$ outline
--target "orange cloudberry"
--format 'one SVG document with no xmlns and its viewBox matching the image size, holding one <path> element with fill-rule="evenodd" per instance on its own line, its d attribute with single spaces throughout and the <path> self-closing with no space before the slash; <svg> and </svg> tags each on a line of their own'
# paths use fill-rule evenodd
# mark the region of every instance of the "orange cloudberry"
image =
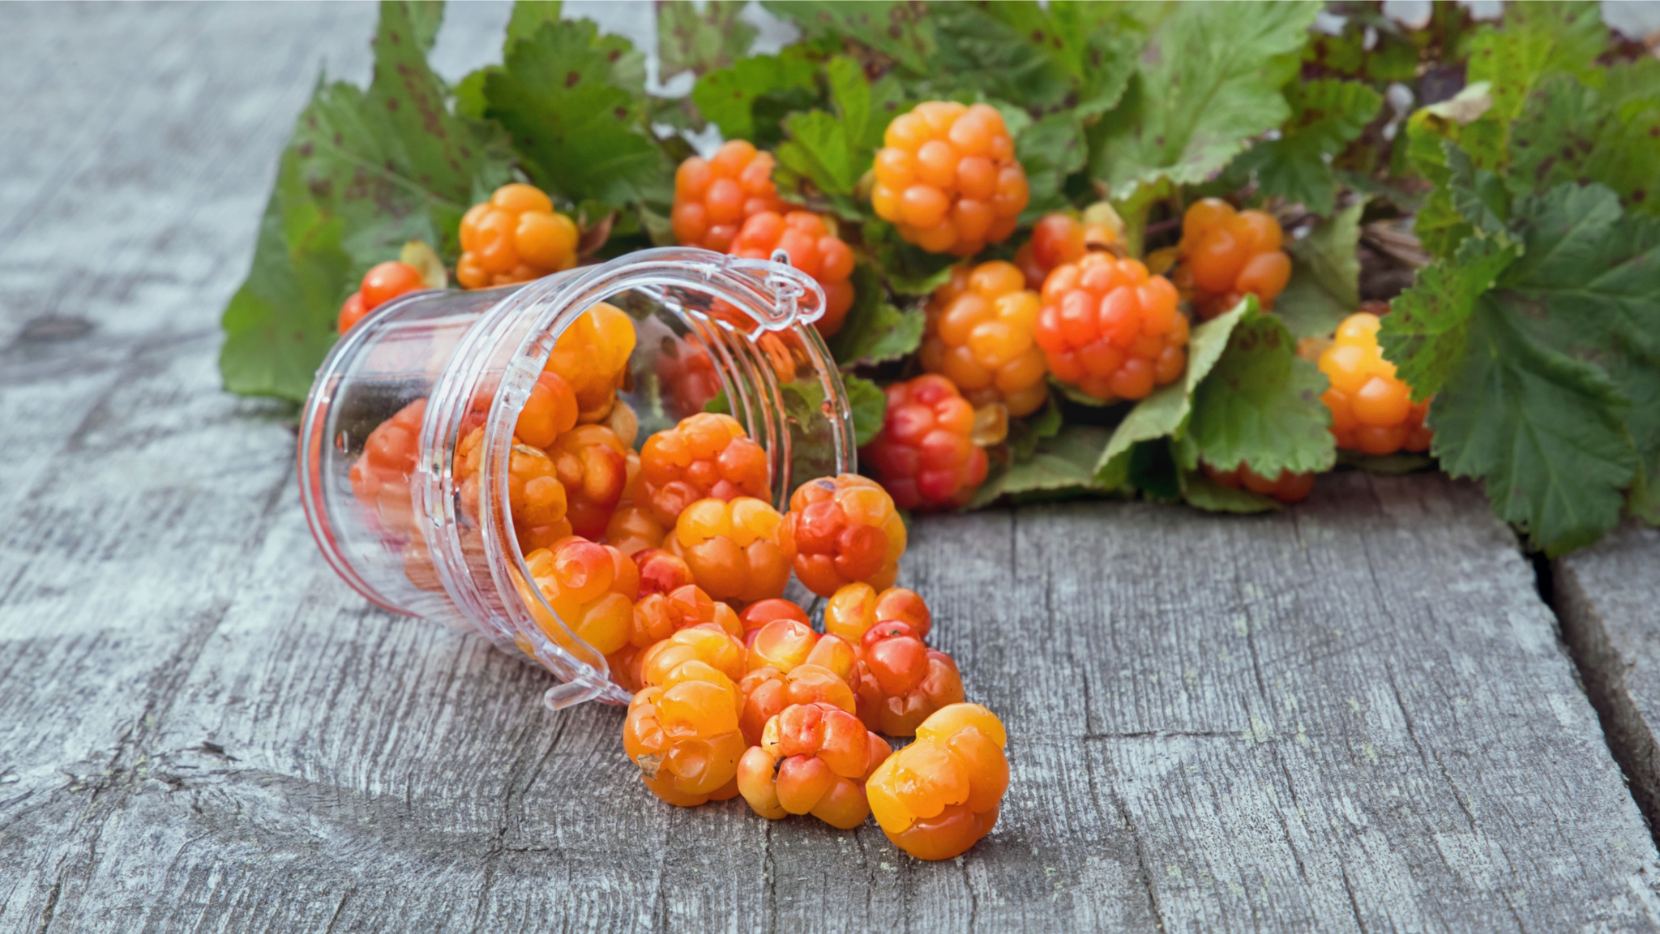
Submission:
<svg viewBox="0 0 1660 934">
<path fill-rule="evenodd" d="M 998 110 L 984 103 L 965 106 L 956 102 L 928 101 L 893 119 L 886 128 L 883 147 L 876 155 L 871 199 L 875 214 L 895 225 L 901 237 L 929 252 L 969 256 L 989 243 L 1001 242 L 1012 233 L 1029 199 L 1027 178 L 1015 155 L 1013 141 Z"/>
<path fill-rule="evenodd" d="M 1090 249 L 1104 249 L 1120 243 L 1119 231 L 1110 223 L 1079 218 L 1067 213 L 1052 213 L 1044 216 L 1034 225 L 1030 240 L 1018 250 L 1014 261 L 1025 277 L 1027 288 L 1040 292 L 1049 272 L 1061 265 L 1078 261 Z"/>
<path fill-rule="evenodd" d="M 838 829 L 851 829 L 864 822 L 870 812 L 863 783 L 889 755 L 890 747 L 878 736 L 868 731 L 856 717 L 826 702 L 790 705 L 766 722 L 760 742 L 743 753 L 737 772 L 739 790 L 756 813 L 769 819 L 780 819 L 790 814 L 810 814 Z"/>
<path fill-rule="evenodd" d="M 1283 470 L 1273 477 L 1263 477 L 1242 464 L 1230 470 L 1222 470 L 1205 463 L 1203 469 L 1206 476 L 1220 485 L 1234 489 L 1243 489 L 1288 504 L 1299 502 L 1307 498 L 1312 491 L 1316 479 L 1312 473 L 1295 473 Z"/>
<path fill-rule="evenodd" d="M 538 549 L 525 556 L 525 564 L 535 588 L 547 605 L 525 593 L 525 603 L 536 623 L 551 640 L 569 649 L 573 647 L 565 629 L 604 656 L 615 652 L 628 642 L 638 590 L 638 573 L 633 561 L 616 549 L 572 536 L 548 548 Z"/>
<path fill-rule="evenodd" d="M 460 226 L 461 255 L 456 268 L 457 281 L 465 288 L 476 289 L 528 281 L 575 266 L 579 230 L 569 217 L 554 210 L 551 200 L 538 188 L 524 183 L 511 183 L 498 188 L 487 201 L 472 206 L 462 218 Z"/>
<path fill-rule="evenodd" d="M 882 621 L 867 631 L 859 646 L 859 658 L 854 675 L 854 686 L 861 718 L 874 729 L 888 736 L 909 736 L 923 720 L 941 707 L 961 701 L 964 696 L 961 678 L 954 661 L 944 652 L 928 648 L 908 624 L 896 621 Z"/>
<path fill-rule="evenodd" d="M 1410 387 L 1396 375 L 1396 367 L 1382 356 L 1377 337 L 1380 320 L 1377 315 L 1362 311 L 1349 316 L 1338 326 L 1333 343 L 1320 354 L 1317 364 L 1331 384 L 1321 397 L 1331 412 L 1333 431 L 1338 447 L 1371 455 L 1387 455 L 1403 450 L 1419 453 L 1428 449 L 1432 434 L 1425 421 L 1430 401 L 1412 402 Z"/>
<path fill-rule="evenodd" d="M 767 665 L 748 672 L 738 684 L 744 699 L 739 724 L 749 745 L 758 745 L 766 722 L 786 707 L 795 704 L 822 702 L 830 704 L 851 714 L 856 714 L 856 699 L 846 680 L 829 669 L 815 664 L 801 664 L 786 672 Z"/>
<path fill-rule="evenodd" d="M 1192 296 L 1194 307 L 1202 319 L 1208 319 L 1231 309 L 1246 294 L 1255 294 L 1264 308 L 1270 308 L 1289 280 L 1291 269 L 1289 257 L 1282 251 L 1283 231 L 1271 214 L 1257 210 L 1236 211 L 1229 203 L 1216 198 L 1206 198 L 1192 204 L 1184 214 L 1181 239 L 1177 248 L 1181 264 L 1177 271 L 1178 285 Z"/>
<path fill-rule="evenodd" d="M 826 603 L 824 610 L 825 632 L 839 637 L 853 645 L 860 645 L 866 633 L 878 623 L 893 621 L 906 623 L 918 639 L 925 639 L 931 628 L 931 613 L 922 597 L 914 591 L 905 588 L 891 587 L 879 592 L 867 583 L 851 583 L 837 590 Z"/>
<path fill-rule="evenodd" d="M 649 437 L 641 451 L 641 478 L 643 495 L 660 522 L 671 526 L 692 502 L 707 498 L 730 500 L 741 496 L 766 498 L 770 492 L 770 466 L 764 449 L 749 437 L 740 423 L 730 415 L 698 412 Z"/>
<path fill-rule="evenodd" d="M 939 710 L 918 726 L 916 740 L 889 756 L 874 772 L 865 785 L 870 808 L 885 835 L 898 847 L 920 860 L 944 860 L 960 855 L 986 835 L 995 823 L 1009 780 L 1005 729 L 994 713 L 976 704 L 954 704 Z"/>
<path fill-rule="evenodd" d="M 839 330 L 854 299 L 851 277 L 854 267 L 854 256 L 850 247 L 838 237 L 821 216 L 807 211 L 763 211 L 750 216 L 743 222 L 728 252 L 740 257 L 769 259 L 775 250 L 785 251 L 792 266 L 815 279 L 824 288 L 826 303 L 822 315 L 815 323 L 816 330 L 825 337 L 832 336 Z"/>
<path fill-rule="evenodd" d="M 742 700 L 734 682 L 723 673 L 695 659 L 676 666 L 657 683 L 641 689 L 632 699 L 623 729 L 624 750 L 639 768 L 644 784 L 661 799 L 676 806 L 693 807 L 711 800 L 725 800 L 737 794 L 735 775 L 746 745 L 737 720 Z"/>
<path fill-rule="evenodd" d="M 683 161 L 676 171 L 671 226 L 677 242 L 723 252 L 728 250 L 745 220 L 759 213 L 784 210 L 772 178 L 773 157 L 744 140 L 732 140 L 725 143 L 708 159 L 692 156 Z"/>
<path fill-rule="evenodd" d="M 351 294 L 342 305 L 337 320 L 337 331 L 343 334 L 352 328 L 370 312 L 396 297 L 426 288 L 426 282 L 420 270 L 411 264 L 399 261 L 389 261 L 376 264 L 361 279 L 359 289 Z"/>
<path fill-rule="evenodd" d="M 874 481 L 856 474 L 816 478 L 800 485 L 792 495 L 787 518 L 797 549 L 794 567 L 797 578 L 812 592 L 826 597 L 850 582 L 863 581 L 885 589 L 897 577 L 899 561 L 907 545 L 907 531 L 889 494 Z"/>
<path fill-rule="evenodd" d="M 1033 338 L 1041 304 L 1038 292 L 1025 288 L 1025 278 L 1015 265 L 1002 261 L 991 261 L 971 267 L 957 266 L 949 280 L 933 293 L 927 306 L 926 332 L 919 355 L 924 369 L 948 377 L 975 406 L 1002 402 L 1010 415 L 1023 416 L 1038 410 L 1048 398 L 1045 357 Z"/>
<path fill-rule="evenodd" d="M 569 385 L 577 397 L 580 423 L 604 422 L 611 414 L 617 391 L 626 379 L 629 360 L 638 338 L 633 322 L 627 313 L 608 303 L 600 302 L 589 308 L 559 335 L 544 369 L 559 374 Z"/>
<path fill-rule="evenodd" d="M 1141 262 L 1092 251 L 1076 262 L 1057 267 L 1045 282 L 1035 338 L 1044 352 L 1051 373 L 1060 381 L 1102 401 L 1134 400 L 1146 397 L 1154 388 L 1177 380 L 1185 370 L 1189 324 L 1178 308 L 1176 288 L 1163 276 L 1151 275 Z"/>
<path fill-rule="evenodd" d="M 898 507 L 915 510 L 945 509 L 965 504 L 985 479 L 988 467 L 987 455 L 974 441 L 975 410 L 947 378 L 932 373 L 886 386 L 887 406 L 882 430 L 863 450 L 864 459 Z"/>
<path fill-rule="evenodd" d="M 655 593 L 641 597 L 634 605 L 629 641 L 635 648 L 646 649 L 669 637 L 676 631 L 698 625 L 711 625 L 735 637 L 742 637 L 743 630 L 735 612 L 726 604 L 714 600 L 695 585 L 685 585 L 667 593 Z"/>
</svg>

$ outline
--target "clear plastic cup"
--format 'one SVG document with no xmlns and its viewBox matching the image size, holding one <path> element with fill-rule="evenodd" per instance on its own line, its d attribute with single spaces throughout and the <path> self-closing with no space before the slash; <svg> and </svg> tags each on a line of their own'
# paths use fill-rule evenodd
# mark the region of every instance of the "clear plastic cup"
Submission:
<svg viewBox="0 0 1660 934">
<path fill-rule="evenodd" d="M 638 418 L 638 441 L 704 407 L 716 395 L 769 455 L 773 504 L 783 512 L 792 488 L 811 477 L 854 471 L 856 458 L 851 414 L 837 368 L 811 323 L 822 312 L 825 297 L 816 282 L 785 262 L 742 259 L 693 248 L 660 248 L 497 290 L 419 292 L 388 302 L 343 336 L 321 367 L 305 407 L 298 451 L 302 503 L 317 545 L 337 573 L 363 596 L 390 611 L 448 623 L 536 661 L 560 680 L 544 698 L 555 709 L 593 699 L 625 703 L 630 693 L 610 679 L 605 656 L 579 638 L 533 585 L 517 541 L 508 504 L 508 459 L 518 414 L 562 333 L 602 300 L 628 313 L 637 335 L 620 396 Z M 412 456 L 389 471 L 360 469 L 371 432 L 393 419 Z M 454 453 L 465 429 L 484 428 L 475 502 L 463 502 Z"/>
</svg>

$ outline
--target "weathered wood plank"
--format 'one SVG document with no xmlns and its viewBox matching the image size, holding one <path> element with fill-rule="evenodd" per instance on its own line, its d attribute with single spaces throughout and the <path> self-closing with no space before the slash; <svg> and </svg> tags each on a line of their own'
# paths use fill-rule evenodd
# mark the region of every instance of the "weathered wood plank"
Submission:
<svg viewBox="0 0 1660 934">
<path fill-rule="evenodd" d="M 551 716 L 538 705 L 546 676 L 471 639 L 364 608 L 316 557 L 291 491 L 291 432 L 274 409 L 217 393 L 216 312 L 242 272 L 275 155 L 322 59 L 336 75 L 361 76 L 372 7 L 275 5 L 227 7 L 6 7 L 6 34 L 41 38 L 53 60 L 14 53 L 0 85 L 12 105 L 0 136 L 0 407 L 27 417 L 0 419 L 0 507 L 0 931 L 64 928 L 685 928 L 936 929 L 1366 926 L 1656 926 L 1658 857 L 1512 540 L 1473 491 L 1435 478 L 1334 478 L 1303 508 L 1255 520 L 1204 516 L 1168 507 L 1106 504 L 926 520 L 918 524 L 906 578 L 935 604 L 941 644 L 959 658 L 972 694 L 1003 712 L 1013 735 L 1014 779 L 1002 824 L 968 859 L 928 866 L 900 856 L 872 826 L 845 835 L 805 822 L 763 823 L 737 802 L 688 812 L 662 807 L 633 780 L 618 745 L 619 711 L 589 706 Z M 493 52 L 502 10 L 455 6 L 438 54 L 451 75 Z"/>
<path fill-rule="evenodd" d="M 1629 524 L 1595 546 L 1553 562 L 1554 598 L 1565 638 L 1579 662 L 1589 692 L 1602 714 L 1609 740 L 1624 767 L 1634 793 L 1652 825 L 1660 821 L 1660 529 Z"/>
</svg>

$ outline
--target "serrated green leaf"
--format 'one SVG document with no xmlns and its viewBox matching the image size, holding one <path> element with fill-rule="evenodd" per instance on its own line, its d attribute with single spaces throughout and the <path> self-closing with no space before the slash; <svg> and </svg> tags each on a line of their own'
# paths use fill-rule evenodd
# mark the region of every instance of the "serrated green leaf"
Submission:
<svg viewBox="0 0 1660 934">
<path fill-rule="evenodd" d="M 1497 514 L 1525 530 L 1533 544 L 1555 555 L 1589 543 L 1619 522 L 1623 490 L 1633 479 L 1639 461 L 1622 421 L 1628 407 L 1607 375 L 1593 366 L 1540 346 L 1519 331 L 1520 318 L 1490 295 L 1482 298 L 1469 324 L 1468 351 L 1430 408 L 1429 421 L 1435 431 L 1432 450 L 1448 475 L 1481 479 Z"/>
<path fill-rule="evenodd" d="M 1398 368 L 1398 375 L 1413 388 L 1414 399 L 1421 401 L 1438 392 L 1464 356 L 1467 326 L 1479 298 L 1491 288 L 1501 273 L 1522 253 L 1516 244 L 1501 245 L 1495 241 L 1474 238 L 1466 240 L 1452 259 L 1436 261 L 1419 271 L 1413 285 L 1394 300 L 1390 313 L 1383 318 L 1378 338 L 1386 358 Z"/>
<path fill-rule="evenodd" d="M 1274 511 L 1282 507 L 1271 498 L 1253 493 L 1247 490 L 1224 486 L 1199 473 L 1185 472 L 1181 476 L 1181 494 L 1184 501 L 1191 506 L 1205 511 L 1241 514 L 1251 514 Z"/>
<path fill-rule="evenodd" d="M 1290 113 L 1280 89 L 1295 71 L 1301 49 L 1318 6 L 1298 3 L 1230 3 L 1226 4 L 1180 4 L 1157 26 L 1121 104 L 1097 125 L 1091 141 L 1091 169 L 1113 197 L 1127 197 L 1138 187 L 1167 178 L 1181 185 L 1204 181 L 1244 149 L 1250 138 L 1280 125 Z"/>
<path fill-rule="evenodd" d="M 701 7 L 689 2 L 656 4 L 659 68 L 659 79 L 664 82 L 684 72 L 700 75 L 714 69 L 728 67 L 746 54 L 757 33 L 756 28 L 742 19 L 745 3 L 706 2 Z"/>
<path fill-rule="evenodd" d="M 1069 206 L 1065 185 L 1067 177 L 1083 167 L 1088 154 L 1082 127 L 1075 113 L 1063 112 L 1050 115 L 1031 123 L 1020 131 L 1015 139 L 1017 156 L 1027 175 L 1029 194 L 1028 205 L 1022 216 L 1023 221 L 1030 222 L 1051 211 L 1063 210 Z"/>
<path fill-rule="evenodd" d="M 561 0 L 515 0 L 505 29 L 503 49 L 504 55 L 515 42 L 531 39 L 545 24 L 559 22 L 563 13 Z"/>
<path fill-rule="evenodd" d="M 1314 365 L 1296 355 L 1294 337 L 1273 315 L 1255 313 L 1237 325 L 1220 359 L 1195 392 L 1186 431 L 1180 438 L 1177 463 L 1191 471 L 1203 463 L 1226 470 L 1242 465 L 1262 476 L 1274 476 L 1285 470 L 1295 473 L 1318 472 L 1328 469 L 1336 460 L 1329 413 L 1318 397 L 1328 384 Z"/>
<path fill-rule="evenodd" d="M 1182 379 L 1157 390 L 1136 404 L 1113 431 L 1109 443 L 1099 452 L 1095 472 L 1103 478 L 1122 471 L 1122 464 L 1135 444 L 1179 434 L 1191 413 L 1194 393 L 1222 355 L 1234 330 L 1247 314 L 1256 313 L 1255 296 L 1249 296 L 1227 312 L 1194 327 L 1190 333 L 1188 367 Z"/>
<path fill-rule="evenodd" d="M 1365 201 L 1358 201 L 1311 229 L 1307 236 L 1291 241 L 1286 247 L 1292 258 L 1292 276 L 1285 290 L 1275 301 L 1275 312 L 1297 338 L 1331 335 L 1337 324 L 1359 307 L 1359 255 L 1360 220 L 1365 208 Z"/>
<path fill-rule="evenodd" d="M 783 123 L 787 139 L 776 148 L 782 188 L 801 188 L 797 180 L 802 178 L 828 198 L 837 214 L 854 221 L 868 216 L 867 205 L 854 195 L 861 178 L 871 165 L 887 123 L 899 108 L 898 82 L 886 78 L 873 84 L 866 79 L 858 63 L 844 56 L 834 59 L 824 68 L 834 113 L 819 110 L 790 114 Z"/>
<path fill-rule="evenodd" d="M 705 119 L 719 128 L 726 139 L 748 139 L 762 147 L 773 147 L 781 137 L 781 121 L 785 114 L 811 106 L 816 99 L 815 78 L 818 66 L 798 49 L 793 47 L 775 55 L 763 55 L 740 59 L 730 67 L 709 72 L 698 79 L 691 93 L 692 102 Z"/>
<path fill-rule="evenodd" d="M 780 2 L 773 1 L 762 4 L 771 13 L 796 24 L 808 38 L 825 38 L 856 43 L 868 47 L 915 74 L 925 74 L 936 49 L 933 27 L 922 4 L 889 0 L 849 3 L 838 0 L 795 0 Z"/>
<path fill-rule="evenodd" d="M 1053 436 L 1040 441 L 1029 457 L 1013 464 L 981 487 L 970 507 L 975 508 L 988 504 L 1002 496 L 1042 491 L 1051 492 L 1067 490 L 1102 490 L 1094 478 L 1094 463 L 1108 435 L 1107 430 L 1096 426 L 1075 425 L 1065 427 Z"/>
<path fill-rule="evenodd" d="M 642 200 L 667 201 L 672 167 L 646 126 L 647 110 L 643 89 L 633 86 L 634 65 L 640 56 L 625 39 L 600 34 L 596 25 L 584 19 L 544 23 L 532 37 L 513 43 L 501 68 L 487 72 L 483 83 L 486 112 L 508 130 L 534 182 L 571 202 L 593 200 L 620 209 Z"/>
<path fill-rule="evenodd" d="M 435 32 L 441 10 L 397 2 L 382 4 L 375 40 L 373 77 L 366 91 L 342 83 L 321 84 L 299 118 L 266 211 L 249 276 L 225 311 L 227 341 L 220 360 L 225 385 L 233 391 L 303 400 L 315 370 L 334 338 L 334 318 L 354 279 L 376 263 L 396 257 L 405 242 L 418 240 L 434 245 L 445 256 L 456 255 L 459 219 L 471 202 L 510 178 L 510 161 L 502 138 L 493 128 L 451 113 L 446 107 L 446 88 L 426 63 L 422 48 Z"/>
<path fill-rule="evenodd" d="M 841 328 L 828 342 L 834 357 L 844 368 L 873 365 L 899 359 L 915 351 L 920 343 L 926 318 L 920 309 L 901 310 L 887 300 L 879 278 L 867 264 L 856 267 L 854 278 L 855 302 Z"/>
<path fill-rule="evenodd" d="M 882 389 L 872 381 L 853 375 L 843 375 L 842 381 L 852 411 L 857 445 L 862 446 L 870 442 L 882 430 L 886 409 L 886 397 Z"/>
<path fill-rule="evenodd" d="M 1570 75 L 1552 76 L 1538 83 L 1511 131 L 1511 162 L 1508 177 L 1513 189 L 1541 191 L 1563 182 L 1600 183 L 1613 189 L 1624 203 L 1651 214 L 1660 210 L 1660 197 L 1656 197 L 1656 166 L 1660 164 L 1660 87 L 1645 94 L 1630 86 L 1641 71 L 1653 72 L 1660 84 L 1660 61 L 1649 59 L 1641 63 L 1623 66 L 1610 72 L 1610 89 L 1593 89 Z"/>
<path fill-rule="evenodd" d="M 1329 162 L 1363 132 L 1382 106 L 1382 96 L 1362 82 L 1335 80 L 1293 81 L 1285 91 L 1293 116 L 1276 139 L 1261 141 L 1243 154 L 1235 163 L 1236 170 L 1254 175 L 1263 194 L 1301 203 L 1317 215 L 1331 213 L 1338 185 Z"/>
<path fill-rule="evenodd" d="M 1481 27 L 1470 40 L 1466 81 L 1490 83 L 1492 107 L 1484 116 L 1477 135 L 1466 134 L 1464 145 L 1477 165 L 1486 168 L 1501 166 L 1507 153 L 1510 129 L 1536 84 L 1553 72 L 1567 72 L 1589 78 L 1593 71 L 1593 64 L 1607 43 L 1607 30 L 1595 5 L 1579 3 L 1531 3 L 1511 5 L 1500 25 Z"/>
</svg>

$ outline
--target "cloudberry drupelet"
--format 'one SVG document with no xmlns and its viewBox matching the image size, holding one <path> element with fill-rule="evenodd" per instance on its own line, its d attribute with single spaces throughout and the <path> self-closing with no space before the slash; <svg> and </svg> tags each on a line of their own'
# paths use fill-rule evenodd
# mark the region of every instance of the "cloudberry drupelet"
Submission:
<svg viewBox="0 0 1660 934">
<path fill-rule="evenodd" d="M 854 686 L 861 718 L 872 728 L 888 736 L 909 736 L 925 718 L 942 707 L 963 700 L 964 694 L 961 678 L 955 663 L 946 653 L 928 648 L 908 624 L 896 621 L 881 621 L 867 632 L 859 645 L 859 659 L 854 676 Z"/>
<path fill-rule="evenodd" d="M 1283 470 L 1272 479 L 1261 476 L 1242 464 L 1230 470 L 1222 470 L 1205 463 L 1203 467 L 1205 475 L 1221 486 L 1237 489 L 1244 489 L 1256 494 L 1269 497 L 1285 504 L 1292 504 L 1306 499 L 1313 489 L 1315 478 L 1313 473 L 1294 473 Z"/>
<path fill-rule="evenodd" d="M 576 395 L 579 407 L 579 421 L 583 423 L 602 422 L 611 415 L 617 391 L 623 385 L 637 337 L 633 322 L 627 313 L 609 303 L 601 302 L 593 305 L 559 335 L 544 369 L 559 374 L 568 384 Z"/>
<path fill-rule="evenodd" d="M 805 610 L 798 604 L 786 598 L 779 597 L 760 600 L 746 605 L 739 613 L 740 620 L 745 630 L 746 638 L 768 623 L 778 619 L 794 620 L 804 624 L 810 624 L 810 620 Z"/>
<path fill-rule="evenodd" d="M 528 184 L 511 183 L 498 188 L 487 201 L 472 206 L 462 218 L 460 226 L 461 255 L 456 268 L 457 281 L 465 288 L 476 289 L 528 281 L 575 266 L 579 230 L 569 217 L 556 211 L 546 193 Z"/>
<path fill-rule="evenodd" d="M 887 405 L 883 428 L 863 450 L 864 459 L 898 507 L 915 510 L 945 509 L 965 504 L 985 479 L 988 467 L 987 455 L 973 440 L 975 417 L 973 407 L 944 376 L 929 374 L 886 386 Z"/>
<path fill-rule="evenodd" d="M 1053 271 L 1045 282 L 1035 336 L 1046 357 L 1050 371 L 1059 380 L 1101 401 L 1136 400 L 1179 378 L 1185 370 L 1189 325 L 1179 309 L 1176 288 L 1162 276 L 1150 275 L 1143 264 L 1133 259 L 1120 260 L 1107 253 L 1091 252 L 1075 263 L 1064 264 Z"/>
<path fill-rule="evenodd" d="M 870 808 L 885 835 L 898 847 L 919 860 L 943 860 L 962 854 L 987 834 L 995 823 L 1009 779 L 1004 727 L 988 709 L 974 704 L 954 704 L 939 710 L 918 727 L 916 741 L 889 756 L 865 783 Z"/>
<path fill-rule="evenodd" d="M 746 668 L 753 671 L 767 666 L 786 673 L 801 665 L 810 664 L 825 668 L 845 679 L 852 679 L 858 655 L 852 644 L 836 636 L 820 635 L 809 624 L 793 619 L 784 618 L 773 620 L 745 634 L 746 646 Z"/>
<path fill-rule="evenodd" d="M 1079 261 L 1090 249 L 1103 249 L 1120 243 L 1119 233 L 1111 224 L 1100 221 L 1081 220 L 1067 213 L 1052 213 L 1044 216 L 1034 225 L 1030 240 L 1016 252 L 1015 263 L 1024 274 L 1027 288 L 1040 292 L 1048 274 L 1060 265 Z"/>
<path fill-rule="evenodd" d="M 795 704 L 822 702 L 856 715 L 856 700 L 846 680 L 829 669 L 813 664 L 802 664 L 786 672 L 769 666 L 751 670 L 739 683 L 739 690 L 745 700 L 739 721 L 746 740 L 751 746 L 759 743 L 766 722 L 786 707 Z"/>
<path fill-rule="evenodd" d="M 700 624 L 676 631 L 646 649 L 639 661 L 640 683 L 647 685 L 664 684 L 673 670 L 688 661 L 696 660 L 722 673 L 735 682 L 745 674 L 746 653 L 743 643 L 716 624 Z"/>
<path fill-rule="evenodd" d="M 743 140 L 732 140 L 723 144 L 709 160 L 695 155 L 683 161 L 676 171 L 671 226 L 677 242 L 723 252 L 728 251 L 745 220 L 759 213 L 784 210 L 772 178 L 773 157 Z"/>
<path fill-rule="evenodd" d="M 1177 273 L 1178 285 L 1192 296 L 1193 304 L 1201 319 L 1208 319 L 1229 310 L 1246 294 L 1255 294 L 1263 308 L 1270 308 L 1289 280 L 1291 269 L 1289 257 L 1282 251 L 1283 231 L 1271 214 L 1257 210 L 1237 211 L 1222 199 L 1206 198 L 1191 205 L 1183 216 L 1182 236 L 1177 249 L 1181 264 Z"/>
<path fill-rule="evenodd" d="M 1012 233 L 1029 199 L 1027 178 L 1015 155 L 1013 141 L 998 110 L 984 103 L 967 106 L 956 102 L 928 101 L 893 119 L 885 130 L 884 146 L 876 155 L 871 199 L 875 214 L 895 225 L 901 237 L 929 252 L 969 256 L 989 243 L 1001 242 Z"/>
<path fill-rule="evenodd" d="M 780 819 L 790 814 L 810 814 L 839 829 L 852 829 L 863 823 L 870 813 L 863 783 L 891 753 L 887 743 L 869 730 L 853 715 L 827 702 L 790 705 L 766 722 L 760 743 L 744 752 L 737 771 L 739 790 L 756 813 L 769 819 Z"/>
<path fill-rule="evenodd" d="M 1002 402 L 1012 416 L 1023 416 L 1040 409 L 1048 397 L 1046 360 L 1033 335 L 1041 305 L 1038 293 L 1026 288 L 1024 275 L 1011 262 L 991 261 L 970 268 L 962 265 L 953 270 L 951 279 L 934 292 L 927 306 L 926 332 L 919 354 L 924 370 L 947 376 L 975 406 Z"/>
<path fill-rule="evenodd" d="M 812 592 L 827 597 L 849 582 L 864 581 L 882 589 L 891 585 L 897 576 L 899 561 L 907 545 L 907 531 L 890 495 L 875 482 L 856 474 L 812 479 L 798 487 L 792 495 L 787 518 L 797 549 L 794 567 L 797 578 Z"/>
<path fill-rule="evenodd" d="M 535 550 L 525 556 L 525 563 L 537 591 L 557 616 L 557 621 L 532 594 L 524 594 L 527 608 L 543 632 L 558 645 L 574 648 L 563 627 L 603 655 L 609 655 L 627 645 L 638 591 L 638 572 L 632 560 L 613 548 L 571 536 L 549 548 Z"/>
<path fill-rule="evenodd" d="M 737 720 L 742 701 L 735 683 L 722 672 L 693 659 L 665 674 L 658 683 L 643 688 L 632 699 L 623 729 L 624 750 L 639 768 L 645 786 L 668 804 L 687 807 L 730 798 L 737 794 L 736 771 L 746 745 Z"/>
<path fill-rule="evenodd" d="M 641 477 L 643 496 L 661 523 L 672 526 L 691 503 L 701 499 L 731 500 L 740 497 L 769 497 L 770 466 L 764 449 L 749 437 L 737 420 L 727 414 L 697 413 L 682 419 L 675 427 L 654 433 L 641 450 Z"/>
<path fill-rule="evenodd" d="M 695 582 L 690 569 L 682 559 L 658 547 L 640 550 L 632 554 L 641 574 L 641 594 L 666 593 Z"/>
<path fill-rule="evenodd" d="M 894 621 L 906 623 L 918 639 L 925 639 L 931 628 L 931 613 L 921 596 L 914 591 L 905 588 L 891 587 L 879 592 L 867 583 L 851 583 L 837 590 L 826 603 L 824 610 L 825 632 L 839 637 L 856 646 L 861 644 L 866 633 L 878 623 Z"/>
<path fill-rule="evenodd" d="M 399 261 L 389 261 L 376 264 L 362 278 L 359 289 L 351 294 L 342 305 L 337 320 L 337 332 L 344 334 L 370 312 L 396 297 L 427 287 L 422 272 L 411 264 Z"/>
<path fill-rule="evenodd" d="M 1320 354 L 1317 364 L 1331 384 L 1321 397 L 1331 412 L 1333 433 L 1338 447 L 1373 455 L 1388 455 L 1399 451 L 1424 452 L 1432 440 L 1431 429 L 1424 423 L 1430 401 L 1412 402 L 1410 387 L 1396 375 L 1396 367 L 1383 357 L 1377 339 L 1380 317 L 1369 312 L 1358 312 L 1345 319 L 1337 329 L 1333 343 Z"/>
<path fill-rule="evenodd" d="M 824 289 L 826 302 L 823 314 L 813 325 L 823 337 L 830 337 L 839 330 L 855 297 L 851 277 L 854 267 L 854 256 L 850 247 L 838 237 L 821 216 L 807 211 L 764 211 L 748 217 L 736 235 L 729 252 L 740 257 L 768 259 L 775 250 L 782 249 L 787 253 L 791 265 L 815 279 Z"/>
</svg>

